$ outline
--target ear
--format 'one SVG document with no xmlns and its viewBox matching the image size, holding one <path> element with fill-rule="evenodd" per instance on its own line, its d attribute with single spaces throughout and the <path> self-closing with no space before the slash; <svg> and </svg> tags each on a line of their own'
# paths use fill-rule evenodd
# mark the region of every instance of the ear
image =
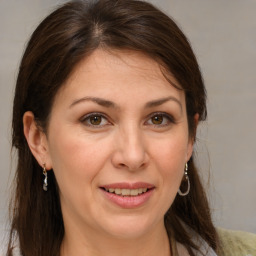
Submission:
<svg viewBox="0 0 256 256">
<path fill-rule="evenodd" d="M 189 138 L 188 144 L 187 157 L 186 161 L 188 162 L 191 157 L 193 152 L 193 148 L 195 140 L 197 128 L 199 120 L 199 115 L 197 112 L 194 116 L 194 129 L 192 134 Z"/>
<path fill-rule="evenodd" d="M 23 124 L 24 134 L 28 144 L 29 148 L 39 164 L 43 167 L 45 165 L 46 169 L 48 170 L 52 168 L 51 166 L 51 162 L 48 148 L 48 144 L 46 135 L 38 125 L 35 120 L 34 115 L 30 110 L 23 115 Z"/>
</svg>

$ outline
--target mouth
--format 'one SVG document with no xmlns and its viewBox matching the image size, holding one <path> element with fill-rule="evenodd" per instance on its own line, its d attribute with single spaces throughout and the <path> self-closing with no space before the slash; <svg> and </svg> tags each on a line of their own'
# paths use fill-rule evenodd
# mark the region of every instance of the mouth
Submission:
<svg viewBox="0 0 256 256">
<path fill-rule="evenodd" d="M 146 204 L 150 199 L 154 193 L 155 187 L 153 184 L 151 184 L 143 182 L 129 183 L 125 182 L 120 182 L 122 183 L 116 183 L 100 186 L 100 188 L 103 192 L 103 195 L 105 195 L 105 197 L 109 202 L 113 203 L 119 207 L 126 209 L 130 209 L 140 207 Z"/>
<path fill-rule="evenodd" d="M 102 187 L 101 189 L 104 189 L 106 192 L 114 194 L 119 196 L 128 197 L 133 197 L 141 195 L 147 192 L 148 191 L 154 189 L 152 188 L 139 188 L 135 189 L 119 188 L 106 188 Z"/>
</svg>

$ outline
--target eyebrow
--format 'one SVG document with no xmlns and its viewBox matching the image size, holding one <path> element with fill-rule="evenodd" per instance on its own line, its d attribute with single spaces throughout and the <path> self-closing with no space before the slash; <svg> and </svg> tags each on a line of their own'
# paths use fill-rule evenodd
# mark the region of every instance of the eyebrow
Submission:
<svg viewBox="0 0 256 256">
<path fill-rule="evenodd" d="M 72 102 L 72 103 L 69 108 L 73 107 L 73 106 L 85 101 L 91 101 L 96 103 L 101 106 L 109 108 L 120 108 L 113 102 L 102 98 L 94 97 L 84 97 Z M 150 108 L 154 107 L 159 106 L 169 101 L 173 101 L 177 103 L 180 107 L 182 111 L 182 105 L 180 101 L 176 98 L 172 96 L 170 96 L 168 97 L 159 99 L 147 102 L 145 105 L 146 108 Z"/>
<path fill-rule="evenodd" d="M 102 107 L 113 108 L 117 108 L 117 105 L 113 102 L 105 99 L 94 97 L 84 97 L 79 99 L 72 102 L 72 103 L 69 108 L 73 107 L 75 105 L 85 101 L 91 101 L 97 103 L 99 105 L 104 106 Z"/>
<path fill-rule="evenodd" d="M 182 105 L 180 101 L 176 98 L 172 96 L 170 96 L 168 97 L 159 99 L 151 101 L 147 103 L 146 102 L 146 106 L 145 104 L 146 108 L 150 108 L 154 107 L 159 106 L 169 101 L 173 101 L 177 103 L 180 107 L 182 111 Z"/>
</svg>

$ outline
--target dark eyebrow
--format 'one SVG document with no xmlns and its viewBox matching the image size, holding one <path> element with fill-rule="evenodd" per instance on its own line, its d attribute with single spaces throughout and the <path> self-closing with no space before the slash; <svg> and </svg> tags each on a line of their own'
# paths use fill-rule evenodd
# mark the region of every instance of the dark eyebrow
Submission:
<svg viewBox="0 0 256 256">
<path fill-rule="evenodd" d="M 113 108 L 117 108 L 117 106 L 114 102 L 100 98 L 94 97 L 84 97 L 79 99 L 72 102 L 72 103 L 69 108 L 70 108 L 79 103 L 86 101 L 91 101 L 97 103 L 99 105 L 104 106 L 102 107 Z"/>
<path fill-rule="evenodd" d="M 168 97 L 159 99 L 151 101 L 147 103 L 146 104 L 146 108 L 150 108 L 154 107 L 159 106 L 167 102 L 168 101 L 172 101 L 176 102 L 180 107 L 182 111 L 182 105 L 180 101 L 174 97 L 170 96 Z"/>
<path fill-rule="evenodd" d="M 74 101 L 69 107 L 70 108 L 77 104 L 78 104 L 85 101 L 91 101 L 96 103 L 104 107 L 111 108 L 118 108 L 118 106 L 113 102 L 105 99 L 94 97 L 84 97 Z M 182 105 L 180 101 L 174 97 L 170 96 L 168 97 L 159 99 L 148 102 L 145 106 L 146 108 L 150 108 L 154 107 L 159 106 L 169 101 L 173 101 L 177 103 L 180 107 L 182 111 Z"/>
</svg>

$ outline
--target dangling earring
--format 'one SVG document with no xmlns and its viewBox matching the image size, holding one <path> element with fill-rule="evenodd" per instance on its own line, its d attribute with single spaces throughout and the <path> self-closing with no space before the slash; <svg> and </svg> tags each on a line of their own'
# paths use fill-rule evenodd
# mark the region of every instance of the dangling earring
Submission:
<svg viewBox="0 0 256 256">
<path fill-rule="evenodd" d="M 46 168 L 44 163 L 43 171 L 43 175 L 45 176 L 43 184 L 43 190 L 46 191 L 49 189 L 47 188 L 48 186 L 47 177 L 48 179 L 47 174 Z"/>
<path fill-rule="evenodd" d="M 188 164 L 186 163 L 185 167 L 184 176 L 184 180 L 187 181 L 187 191 L 185 192 L 181 192 L 180 188 L 178 191 L 178 194 L 181 196 L 185 196 L 189 194 L 190 188 L 190 182 L 189 177 L 187 171 L 188 173 Z"/>
</svg>

